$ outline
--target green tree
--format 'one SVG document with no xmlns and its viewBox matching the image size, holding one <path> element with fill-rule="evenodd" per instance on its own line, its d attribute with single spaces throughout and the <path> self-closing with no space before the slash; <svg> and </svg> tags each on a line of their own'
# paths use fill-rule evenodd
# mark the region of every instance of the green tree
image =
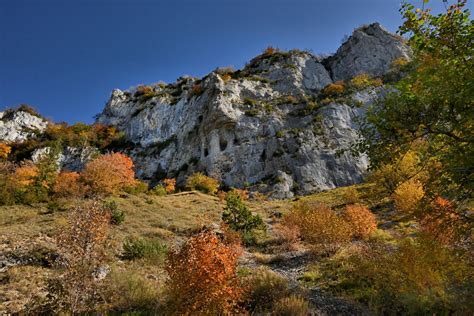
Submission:
<svg viewBox="0 0 474 316">
<path fill-rule="evenodd" d="M 373 168 L 392 162 L 421 142 L 425 145 L 420 153 L 424 161 L 437 160 L 441 165 L 438 171 L 432 173 L 433 178 L 442 179 L 447 192 L 469 196 L 472 192 L 474 181 L 474 106 L 474 61 L 473 57 L 474 43 L 474 24 L 470 17 L 470 13 L 466 7 L 466 0 L 459 0 L 449 6 L 445 0 L 446 11 L 434 16 L 429 9 L 415 9 L 412 4 L 403 3 L 400 11 L 405 21 L 398 32 L 410 35 L 409 43 L 414 53 L 410 72 L 396 84 L 384 99 L 369 108 L 362 129 L 364 139 L 359 145 L 359 150 L 368 153 Z"/>
<path fill-rule="evenodd" d="M 226 198 L 226 208 L 222 215 L 222 220 L 233 230 L 245 233 L 250 231 L 254 229 L 264 229 L 265 227 L 262 218 L 258 215 L 254 215 L 242 201 L 239 195 L 233 192 L 229 192 Z"/>
</svg>

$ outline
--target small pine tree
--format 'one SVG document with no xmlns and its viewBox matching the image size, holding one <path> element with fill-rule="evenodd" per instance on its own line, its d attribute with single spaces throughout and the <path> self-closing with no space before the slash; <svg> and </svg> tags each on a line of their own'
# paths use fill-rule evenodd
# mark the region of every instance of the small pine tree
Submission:
<svg viewBox="0 0 474 316">
<path fill-rule="evenodd" d="M 258 215 L 253 215 L 246 205 L 242 201 L 240 195 L 234 192 L 230 192 L 226 198 L 227 205 L 222 215 L 222 220 L 232 229 L 236 231 L 244 232 L 248 232 L 254 229 L 264 229 L 265 227 L 262 218 Z"/>
</svg>

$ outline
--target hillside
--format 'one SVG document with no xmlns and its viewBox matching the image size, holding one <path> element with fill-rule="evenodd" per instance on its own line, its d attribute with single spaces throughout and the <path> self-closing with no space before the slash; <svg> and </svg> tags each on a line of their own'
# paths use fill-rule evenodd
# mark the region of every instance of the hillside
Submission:
<svg viewBox="0 0 474 316">
<path fill-rule="evenodd" d="M 404 21 L 398 32 L 409 39 L 388 33 L 377 23 L 358 27 L 332 56 L 323 57 L 299 50 L 283 51 L 270 46 L 240 69 L 220 67 L 202 78 L 182 77 L 175 82 L 142 85 L 122 91 L 116 88 L 94 124 L 51 122 L 26 104 L 0 113 L 0 314 L 123 315 L 474 315 L 474 210 L 473 206 L 474 90 L 474 25 L 465 1 L 460 0 L 438 16 L 404 2 L 400 10 Z"/>
</svg>

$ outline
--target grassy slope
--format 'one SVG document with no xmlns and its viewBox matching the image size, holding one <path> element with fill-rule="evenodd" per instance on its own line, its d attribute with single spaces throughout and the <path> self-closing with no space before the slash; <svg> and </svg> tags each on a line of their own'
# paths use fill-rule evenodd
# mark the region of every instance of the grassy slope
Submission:
<svg viewBox="0 0 474 316">
<path fill-rule="evenodd" d="M 110 234 L 111 253 L 113 258 L 112 267 L 115 271 L 138 274 L 147 279 L 153 280 L 157 286 L 163 281 L 163 270 L 155 264 L 146 260 L 122 261 L 119 256 L 124 238 L 132 236 L 159 240 L 172 247 L 204 226 L 218 226 L 225 204 L 216 197 L 196 192 L 184 192 L 163 197 L 148 195 L 117 197 L 112 198 L 126 214 L 125 222 L 119 226 L 112 226 Z M 61 211 L 50 212 L 45 204 L 33 207 L 27 206 L 16 206 L 0 207 L 0 254 L 17 254 L 29 257 L 41 257 L 42 249 L 54 248 L 54 236 L 67 222 L 67 212 Z M 45 280 L 54 270 L 35 264 L 10 267 L 0 274 L 0 313 L 19 311 L 32 297 L 33 293 L 38 293 Z M 272 230 L 271 226 L 279 220 L 275 213 L 283 214 L 289 211 L 294 201 L 250 201 L 249 205 L 253 211 L 261 215 L 270 227 L 267 239 L 271 239 Z M 349 188 L 336 189 L 301 198 L 303 200 L 319 201 L 337 209 L 343 206 Z M 259 247 L 250 249 L 252 260 L 264 265 L 269 257 L 262 256 L 262 252 L 278 254 L 278 248 L 274 249 L 263 244 Z M 381 221 L 379 226 L 386 227 L 395 232 L 394 228 L 399 228 L 385 217 L 386 211 L 377 213 Z M 377 203 L 365 200 L 366 193 L 370 188 L 369 184 L 356 187 L 362 200 L 374 208 Z M 64 209 L 81 201 L 64 201 Z"/>
</svg>

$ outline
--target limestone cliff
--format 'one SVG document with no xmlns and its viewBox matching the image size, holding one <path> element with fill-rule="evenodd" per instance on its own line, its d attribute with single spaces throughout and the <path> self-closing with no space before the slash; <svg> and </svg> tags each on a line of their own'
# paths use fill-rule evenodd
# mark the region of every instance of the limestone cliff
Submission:
<svg viewBox="0 0 474 316">
<path fill-rule="evenodd" d="M 383 87 L 367 88 L 336 98 L 323 97 L 320 90 L 336 80 L 348 80 L 361 73 L 379 77 L 387 72 L 392 61 L 397 58 L 409 58 L 410 50 L 400 39 L 384 30 L 379 24 L 373 24 L 356 30 L 334 55 L 323 60 L 307 52 L 295 50 L 287 52 L 269 51 L 255 58 L 243 69 L 236 71 L 219 69 L 200 79 L 183 77 L 173 84 L 159 84 L 122 91 L 114 90 L 104 110 L 97 118 L 97 122 L 117 126 L 135 146 L 127 150 L 136 164 L 138 177 L 155 182 L 164 177 L 176 177 L 181 184 L 186 176 L 199 170 L 218 178 L 229 187 L 250 186 L 278 198 L 283 198 L 360 182 L 368 164 L 366 157 L 353 157 L 346 149 L 359 138 L 355 118 L 363 114 L 365 106 L 374 100 Z"/>
</svg>

